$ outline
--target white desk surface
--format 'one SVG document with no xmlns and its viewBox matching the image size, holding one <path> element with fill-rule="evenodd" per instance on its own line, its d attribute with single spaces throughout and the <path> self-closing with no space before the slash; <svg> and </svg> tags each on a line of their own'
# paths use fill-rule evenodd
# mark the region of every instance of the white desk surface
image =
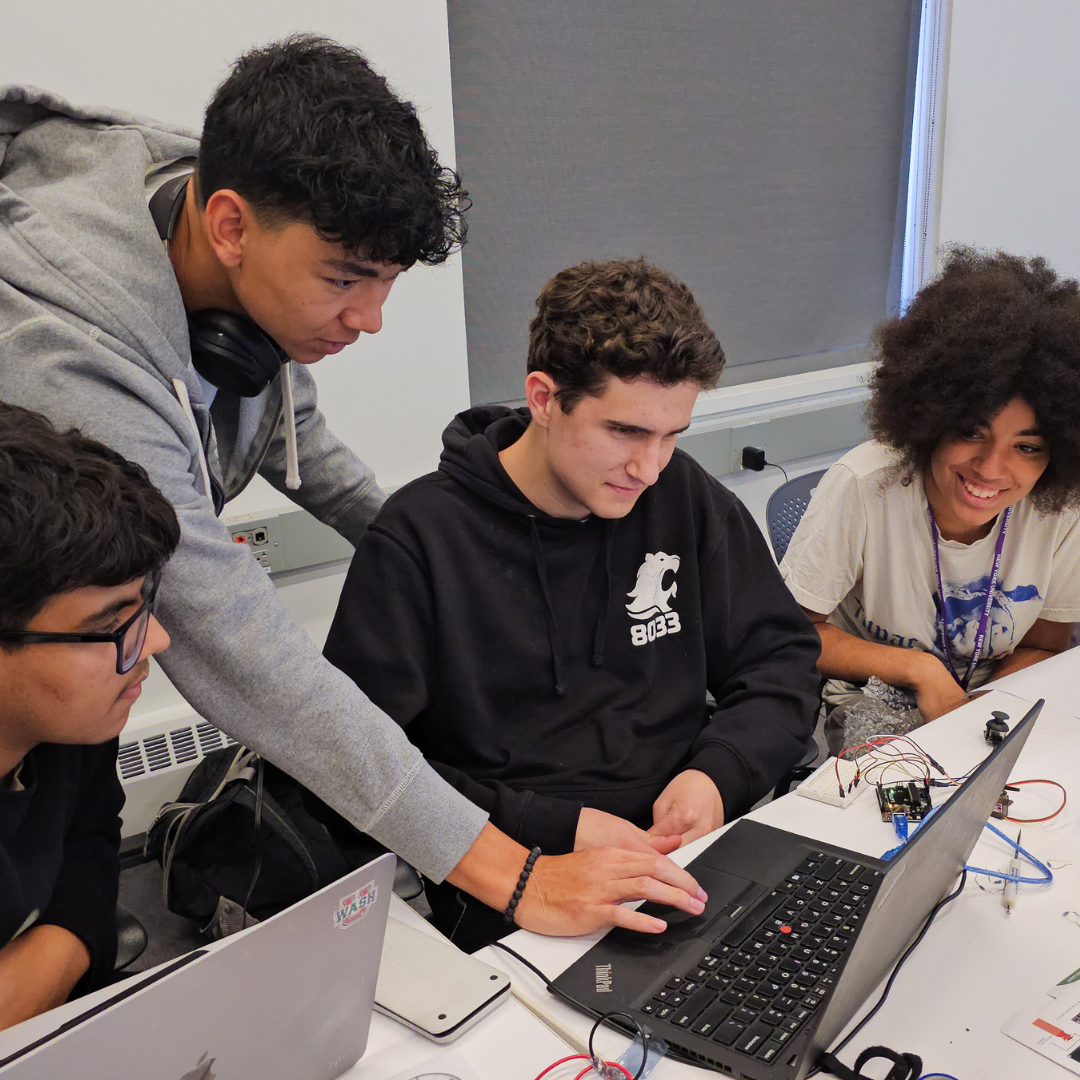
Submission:
<svg viewBox="0 0 1080 1080">
<path fill-rule="evenodd" d="M 1080 907 L 1080 655 L 1078 648 L 994 684 L 1010 695 L 978 700 L 920 729 L 917 739 L 954 775 L 961 775 L 987 754 L 981 731 L 991 709 L 1001 707 L 1017 721 L 1030 701 L 1042 696 L 1047 703 L 1014 770 L 1013 779 L 1048 778 L 1073 789 L 1065 811 L 1049 823 L 1023 826 L 1024 846 L 1055 869 L 1053 887 L 1020 886 L 1016 908 L 1007 919 L 999 891 L 979 889 L 988 882 L 970 875 L 964 894 L 945 908 L 900 975 L 884 1008 L 841 1057 L 850 1064 L 863 1047 L 880 1043 L 922 1056 L 925 1072 L 946 1072 L 965 1080 L 1063 1080 L 1069 1073 L 999 1032 L 1000 1026 L 1021 1008 L 1036 1005 L 1047 988 L 1080 966 L 1080 926 L 1062 917 L 1063 911 Z M 467 1061 L 479 1080 L 533 1080 L 546 1066 L 572 1051 L 518 1003 L 511 999 L 449 1046 L 440 1047 L 379 1014 L 373 1017 L 367 1054 L 342 1080 L 384 1080 L 418 1065 L 433 1065 L 452 1056 Z M 876 856 L 895 844 L 892 828 L 881 821 L 871 793 L 843 811 L 792 794 L 753 811 L 753 819 Z M 490 947 L 477 955 L 511 975 L 514 986 L 583 1039 L 592 1021 L 550 996 L 536 977 L 506 954 Z M 557 939 L 519 931 L 506 941 L 553 979 L 601 936 Z M 32 1040 L 90 1003 L 86 998 L 0 1034 L 0 1055 Z M 985 830 L 971 857 L 971 865 L 1005 868 L 1010 848 Z M 1026 788 L 1016 811 L 1019 816 L 1039 816 L 1056 806 L 1052 788 Z M 665 1060 L 650 1075 L 658 1080 L 722 1075 Z M 628 1045 L 625 1037 L 603 1028 L 596 1038 L 599 1052 L 616 1059 Z M 436 933 L 404 904 L 397 900 L 391 914 Z M 713 834 L 676 853 L 676 861 L 687 863 L 718 834 Z M 553 1074 L 553 1080 L 574 1076 L 567 1066 Z"/>
<path fill-rule="evenodd" d="M 1022 826 L 1024 847 L 1054 867 L 1053 887 L 1020 886 L 1016 908 L 1006 918 L 999 889 L 970 874 L 964 894 L 945 908 L 900 975 L 883 1010 L 840 1056 L 850 1065 L 861 1048 L 879 1043 L 923 1056 L 924 1072 L 946 1072 L 965 1080 L 1062 1080 L 1068 1072 L 1001 1033 L 1000 1026 L 1028 1003 L 1034 1008 L 1047 988 L 1080 966 L 1080 928 L 1061 914 L 1080 907 L 1080 649 L 1002 680 L 995 685 L 1017 697 L 983 698 L 919 730 L 918 741 L 954 775 L 962 775 L 988 753 L 982 730 L 991 709 L 1000 707 L 1018 721 L 1028 702 L 1042 696 L 1047 702 L 1011 778 L 1048 778 L 1072 788 L 1070 804 L 1051 823 Z M 431 1065 L 449 1053 L 463 1056 L 481 1080 L 532 1080 L 543 1068 L 572 1051 L 515 1001 L 509 1001 L 445 1049 L 378 1015 L 373 1020 L 368 1052 L 347 1075 L 348 1080 L 383 1080 L 415 1065 Z M 876 856 L 895 845 L 892 827 L 882 822 L 871 793 L 843 811 L 792 794 L 752 812 L 753 819 Z M 511 975 L 515 986 L 582 1038 L 592 1022 L 551 996 L 536 977 L 506 954 L 490 947 L 476 955 Z M 551 939 L 520 930 L 505 942 L 554 978 L 599 938 Z M 1005 869 L 1011 849 L 986 830 L 971 856 L 971 865 Z M 1026 788 L 1015 813 L 1031 818 L 1054 809 L 1056 788 Z M 722 1075 L 665 1060 L 650 1075 L 658 1080 Z M 617 1058 L 627 1046 L 627 1038 L 604 1028 L 596 1044 L 607 1057 Z M 712 840 L 712 835 L 675 854 L 678 862 L 687 862 Z M 565 1066 L 552 1075 L 558 1080 L 577 1075 Z M 1018 827 L 1004 822 L 1003 830 L 1013 835 Z"/>
</svg>

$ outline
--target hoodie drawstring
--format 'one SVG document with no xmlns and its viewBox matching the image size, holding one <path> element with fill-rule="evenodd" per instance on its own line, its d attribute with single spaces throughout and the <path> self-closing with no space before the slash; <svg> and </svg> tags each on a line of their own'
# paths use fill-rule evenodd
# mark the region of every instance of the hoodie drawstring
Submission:
<svg viewBox="0 0 1080 1080">
<path fill-rule="evenodd" d="M 299 475 L 297 441 L 295 422 L 295 412 L 291 374 L 291 360 L 282 365 L 281 375 L 284 415 L 286 459 L 286 487 L 290 490 L 297 490 L 301 485 L 301 480 Z"/>
<path fill-rule="evenodd" d="M 545 608 L 548 638 L 552 656 L 554 680 L 554 693 L 559 697 L 565 696 L 566 690 L 563 680 L 562 661 L 562 647 L 555 613 L 549 592 L 546 565 L 544 561 L 542 547 L 535 518 L 529 517 L 528 519 L 535 563 Z"/>
<path fill-rule="evenodd" d="M 199 461 L 206 497 L 213 502 L 213 498 L 207 461 L 200 431 L 192 408 L 188 391 L 183 381 L 174 377 L 171 381 L 180 403 L 195 436 L 198 449 Z"/>
<path fill-rule="evenodd" d="M 546 565 L 538 529 L 535 518 L 528 517 L 534 559 L 545 608 L 547 631 L 552 658 L 555 694 L 561 698 L 566 692 L 563 669 L 563 653 L 558 623 L 549 590 Z M 612 560 L 614 541 L 615 521 L 608 519 L 605 523 L 604 579 L 602 593 L 602 601 L 598 610 L 591 661 L 594 667 L 603 666 L 605 659 L 606 637 L 611 600 Z"/>
<path fill-rule="evenodd" d="M 603 598 L 597 616 L 597 621 L 594 633 L 593 654 L 591 660 L 594 667 L 602 667 L 605 659 L 606 636 L 611 599 L 612 559 L 616 521 L 608 518 L 605 522 L 605 548 Z"/>
</svg>

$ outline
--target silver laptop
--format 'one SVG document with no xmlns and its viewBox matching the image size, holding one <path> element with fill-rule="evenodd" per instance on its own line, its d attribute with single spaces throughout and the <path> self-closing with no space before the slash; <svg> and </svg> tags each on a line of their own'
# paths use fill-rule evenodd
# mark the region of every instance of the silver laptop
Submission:
<svg viewBox="0 0 1080 1080">
<path fill-rule="evenodd" d="M 396 858 L 388 853 L 266 921 L 229 938 L 216 948 L 197 951 L 149 974 L 118 985 L 116 995 L 73 1018 L 47 1036 L 0 1061 L 2 1080 L 335 1080 L 350 1069 L 365 1051 L 393 881 Z"/>
</svg>

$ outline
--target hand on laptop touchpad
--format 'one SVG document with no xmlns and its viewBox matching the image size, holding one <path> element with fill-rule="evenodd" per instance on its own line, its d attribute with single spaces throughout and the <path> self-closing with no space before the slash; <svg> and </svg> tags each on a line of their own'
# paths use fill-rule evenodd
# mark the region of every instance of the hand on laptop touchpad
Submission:
<svg viewBox="0 0 1080 1080">
<path fill-rule="evenodd" d="M 665 920 L 669 927 L 658 939 L 667 944 L 691 939 L 699 934 L 715 920 L 725 907 L 755 887 L 755 883 L 746 879 L 706 865 L 699 863 L 694 866 L 694 875 L 709 897 L 703 914 L 694 916 L 682 911 L 654 903 L 648 903 L 642 906 L 642 911 Z"/>
</svg>

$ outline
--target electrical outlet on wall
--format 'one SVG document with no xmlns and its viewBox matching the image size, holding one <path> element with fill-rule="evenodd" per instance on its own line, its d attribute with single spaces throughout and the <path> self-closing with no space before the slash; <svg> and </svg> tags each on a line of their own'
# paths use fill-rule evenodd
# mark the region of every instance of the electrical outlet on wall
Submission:
<svg viewBox="0 0 1080 1080">
<path fill-rule="evenodd" d="M 235 543 L 246 546 L 259 565 L 268 573 L 273 573 L 287 568 L 284 543 L 280 535 L 280 526 L 276 519 L 259 519 L 251 517 L 242 517 L 227 520 L 226 524 Z"/>
</svg>

